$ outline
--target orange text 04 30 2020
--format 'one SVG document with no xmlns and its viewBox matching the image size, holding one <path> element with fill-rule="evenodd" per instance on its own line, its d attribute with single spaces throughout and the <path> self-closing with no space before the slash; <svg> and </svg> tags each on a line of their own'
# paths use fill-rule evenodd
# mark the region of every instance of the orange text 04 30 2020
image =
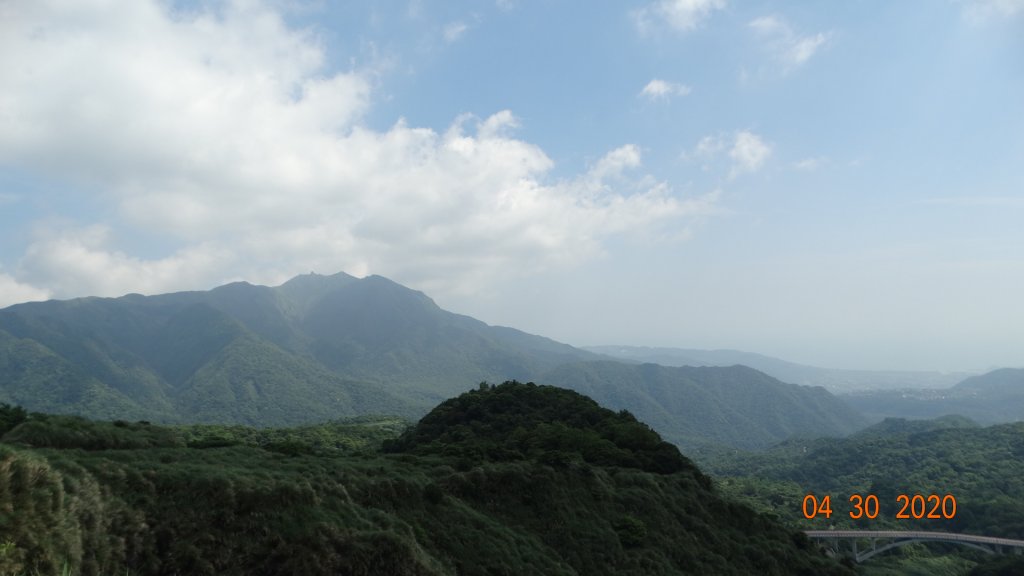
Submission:
<svg viewBox="0 0 1024 576">
<path fill-rule="evenodd" d="M 957 500 L 952 494 L 939 495 L 933 494 L 924 495 L 920 494 L 897 494 L 896 499 L 896 519 L 932 519 L 937 520 L 954 518 L 957 511 Z M 849 506 L 848 514 L 851 519 L 877 519 L 881 507 L 878 497 L 873 494 L 853 494 L 848 498 Z M 804 497 L 802 504 L 802 511 L 805 518 L 812 519 L 820 517 L 831 518 L 833 512 L 831 495 L 818 496 L 809 494 Z"/>
</svg>

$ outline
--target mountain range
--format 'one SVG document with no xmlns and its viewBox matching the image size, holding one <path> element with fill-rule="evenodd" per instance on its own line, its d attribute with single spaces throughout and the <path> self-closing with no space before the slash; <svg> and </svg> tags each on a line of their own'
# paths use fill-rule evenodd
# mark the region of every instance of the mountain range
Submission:
<svg viewBox="0 0 1024 576">
<path fill-rule="evenodd" d="M 948 388 L 974 374 L 966 372 L 850 370 L 805 365 L 755 353 L 727 349 L 711 350 L 613 345 L 584 347 L 585 350 L 614 357 L 625 361 L 648 362 L 669 366 L 729 366 L 740 364 L 754 368 L 783 381 L 803 385 L 822 386 L 834 393 L 847 393 L 870 390 L 924 388 L 933 389 Z"/>
<path fill-rule="evenodd" d="M 763 447 L 792 435 L 843 435 L 864 426 L 865 420 L 825 389 L 788 384 L 746 367 L 668 367 L 624 362 L 507 327 L 494 326 L 441 309 L 426 295 L 379 276 L 360 278 L 341 273 L 329 276 L 305 274 L 274 288 L 237 282 L 209 290 L 146 296 L 132 294 L 117 298 L 89 298 L 21 304 L 0 310 L 0 400 L 37 411 L 80 414 L 92 417 L 176 423 L 237 423 L 261 426 L 291 425 L 373 413 L 418 418 L 438 402 L 471 388 L 481 381 L 528 380 L 575 389 L 616 410 L 628 410 L 679 445 L 721 444 L 751 448 Z"/>
<path fill-rule="evenodd" d="M 981 424 L 993 424 L 1019 421 L 1024 420 L 1024 369 L 1004 368 L 968 378 L 950 388 L 940 389 L 910 389 L 887 391 L 867 391 L 841 396 L 845 401 L 872 420 L 894 417 L 901 418 L 934 418 L 945 415 L 954 414 L 965 416 Z"/>
</svg>

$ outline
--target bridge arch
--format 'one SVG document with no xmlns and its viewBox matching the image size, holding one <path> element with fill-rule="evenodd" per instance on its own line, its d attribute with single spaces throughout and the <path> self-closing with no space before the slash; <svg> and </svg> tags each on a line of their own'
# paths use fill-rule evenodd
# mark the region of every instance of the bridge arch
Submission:
<svg viewBox="0 0 1024 576">
<path fill-rule="evenodd" d="M 813 539 L 834 541 L 836 551 L 839 552 L 839 540 L 846 540 L 850 542 L 853 557 L 858 562 L 863 562 L 877 555 L 901 546 L 917 542 L 941 542 L 957 544 L 980 550 L 990 554 L 1001 553 L 1005 550 L 1013 549 L 1017 554 L 1024 553 L 1024 540 L 1020 540 L 952 533 L 920 531 L 871 531 L 849 530 L 813 530 L 804 532 Z M 858 540 L 871 540 L 871 548 L 860 553 L 858 548 Z M 882 545 L 877 545 L 880 539 L 888 542 Z"/>
<path fill-rule="evenodd" d="M 957 544 L 983 551 L 990 554 L 995 554 L 996 551 L 984 545 L 965 541 L 912 538 L 909 539 L 895 540 L 879 547 L 868 550 L 855 556 L 855 560 L 859 563 L 890 550 L 914 543 L 923 542 L 941 542 Z"/>
</svg>

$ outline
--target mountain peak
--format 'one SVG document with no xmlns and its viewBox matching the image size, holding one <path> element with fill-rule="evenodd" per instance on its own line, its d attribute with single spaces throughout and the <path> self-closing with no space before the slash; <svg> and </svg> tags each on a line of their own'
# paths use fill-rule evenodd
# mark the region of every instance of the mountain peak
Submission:
<svg viewBox="0 0 1024 576">
<path fill-rule="evenodd" d="M 272 289 L 281 297 L 282 308 L 291 315 L 302 317 L 329 293 L 358 281 L 357 277 L 341 272 L 331 275 L 321 275 L 314 272 L 296 276 Z"/>
<path fill-rule="evenodd" d="M 358 279 L 342 271 L 328 275 L 323 275 L 312 271 L 307 274 L 300 274 L 288 280 L 275 288 L 282 289 L 292 288 L 298 286 L 328 285 L 339 286 L 347 284 Z"/>
</svg>

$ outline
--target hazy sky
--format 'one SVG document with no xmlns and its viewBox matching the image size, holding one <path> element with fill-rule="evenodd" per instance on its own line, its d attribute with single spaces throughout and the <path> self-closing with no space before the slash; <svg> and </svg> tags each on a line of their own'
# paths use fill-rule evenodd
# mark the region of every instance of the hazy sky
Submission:
<svg viewBox="0 0 1024 576">
<path fill-rule="evenodd" d="M 337 2 L 290 0 L 213 3 L 91 0 L 0 0 L 0 306 L 36 299 L 206 289 L 235 279 L 273 285 L 301 272 L 380 274 L 426 292 L 447 309 L 580 345 L 609 343 L 740 349 L 831 367 L 965 369 L 1024 364 L 1024 0 L 786 2 L 710 0 L 609 2 L 504 0 Z"/>
</svg>

